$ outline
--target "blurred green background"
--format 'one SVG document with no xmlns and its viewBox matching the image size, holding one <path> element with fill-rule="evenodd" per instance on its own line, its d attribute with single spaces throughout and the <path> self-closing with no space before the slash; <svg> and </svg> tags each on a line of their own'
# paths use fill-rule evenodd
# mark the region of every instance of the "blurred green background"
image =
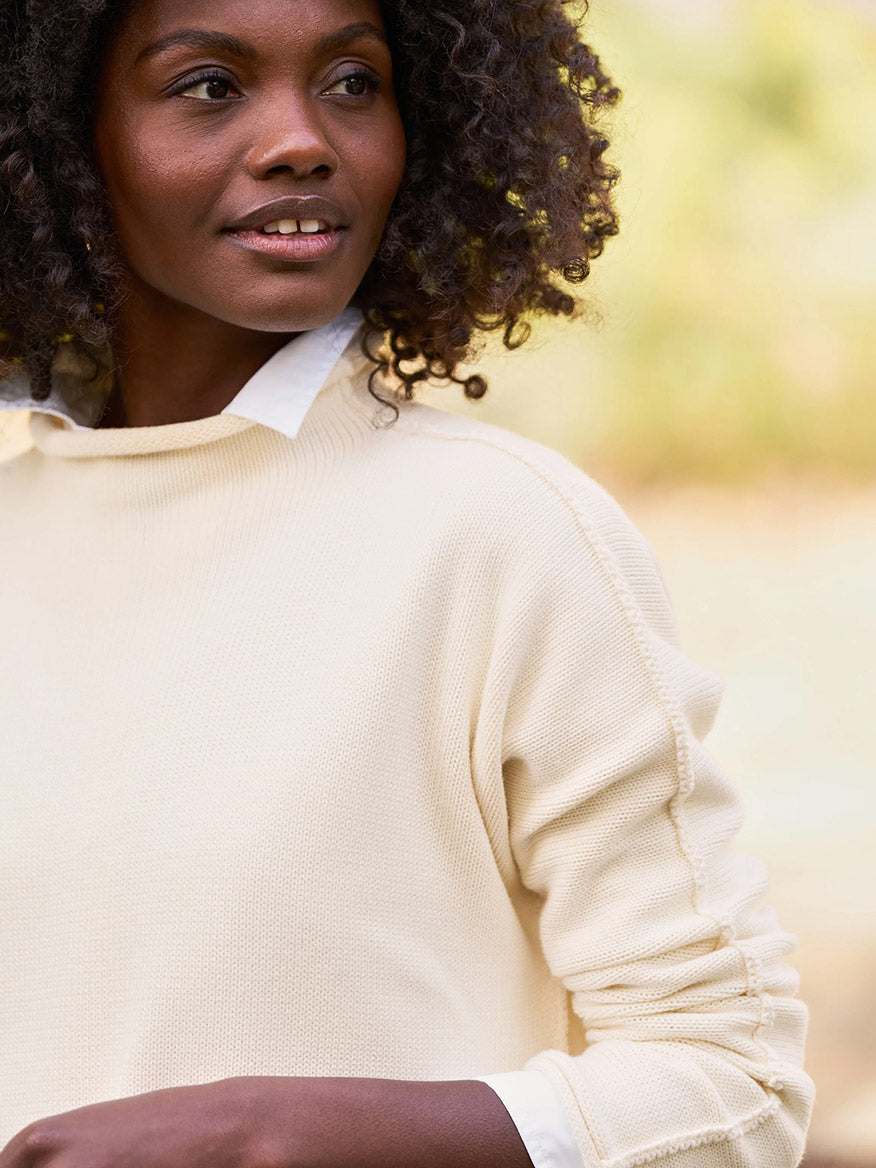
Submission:
<svg viewBox="0 0 876 1168">
<path fill-rule="evenodd" d="M 622 171 L 619 199 L 623 229 L 596 264 L 584 294 L 592 321 L 542 327 L 530 349 L 509 361 L 490 356 L 487 362 L 500 393 L 479 414 L 530 432 L 615 480 L 741 483 L 773 471 L 864 482 L 876 474 L 876 39 L 876 4 L 833 0 L 594 0 L 585 25 L 590 40 L 624 91 L 623 104 L 606 120 L 615 146 L 610 156 Z"/>
<path fill-rule="evenodd" d="M 739 846 L 764 858 L 772 873 L 771 901 L 800 944 L 793 959 L 811 1015 L 807 1058 L 819 1091 L 806 1164 L 876 1167 L 876 1016 L 872 988 L 876 959 L 876 266 L 876 2 L 865 0 L 592 0 L 586 34 L 625 93 L 607 123 L 620 170 L 621 236 L 610 242 L 583 291 L 586 315 L 576 323 L 543 323 L 526 349 L 503 355 L 492 341 L 477 364 L 492 385 L 483 402 L 465 403 L 458 388 L 435 388 L 431 402 L 518 431 L 560 450 L 609 488 L 651 541 L 662 563 L 687 653 L 723 677 L 726 699 L 709 744 L 743 792 L 748 811 Z"/>
</svg>

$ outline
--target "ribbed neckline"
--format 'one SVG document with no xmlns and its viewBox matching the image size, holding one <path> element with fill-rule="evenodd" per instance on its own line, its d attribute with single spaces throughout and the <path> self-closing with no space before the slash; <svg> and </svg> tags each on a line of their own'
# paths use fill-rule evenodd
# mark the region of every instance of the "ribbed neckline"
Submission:
<svg viewBox="0 0 876 1168">
<path fill-rule="evenodd" d="M 69 459 L 101 458 L 158 454 L 205 446 L 223 439 L 235 437 L 255 428 L 272 428 L 253 419 L 225 413 L 193 421 L 160 426 L 96 429 L 73 428 L 57 416 L 35 411 L 28 418 L 30 440 L 34 448 L 45 455 Z M 301 424 L 304 434 L 317 427 L 325 438 L 351 409 L 375 424 L 374 400 L 368 392 L 371 364 L 358 347 L 355 336 L 337 359 Z M 294 440 L 299 445 L 304 435 L 299 433 Z"/>
<path fill-rule="evenodd" d="M 89 430 L 73 428 L 57 417 L 33 411 L 29 416 L 30 441 L 41 454 L 60 458 L 79 459 L 159 454 L 206 446 L 220 440 L 233 438 L 255 429 L 275 431 L 254 420 L 230 414 L 222 414 L 192 421 L 160 426 Z M 395 410 L 388 405 L 380 407 L 368 390 L 372 365 L 352 341 L 338 359 L 303 420 L 301 430 L 292 441 L 304 451 L 358 430 L 363 422 L 381 429 L 395 419 Z M 389 397 L 395 399 L 400 409 L 409 404 L 386 389 Z"/>
<path fill-rule="evenodd" d="M 31 437 L 35 447 L 44 454 L 64 458 L 130 456 L 161 453 L 201 446 L 242 433 L 256 425 L 254 421 L 229 415 L 218 415 L 192 421 L 158 426 L 87 430 L 75 430 L 56 417 L 40 413 L 31 413 L 29 421 Z"/>
</svg>

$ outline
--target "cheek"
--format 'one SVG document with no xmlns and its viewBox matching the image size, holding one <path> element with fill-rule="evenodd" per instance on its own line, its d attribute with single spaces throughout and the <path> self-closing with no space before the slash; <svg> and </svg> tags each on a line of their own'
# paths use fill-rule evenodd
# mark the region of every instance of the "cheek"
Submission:
<svg viewBox="0 0 876 1168">
<path fill-rule="evenodd" d="M 370 191 L 376 218 L 380 220 L 378 235 L 382 234 L 382 230 L 403 179 L 406 159 L 406 143 L 401 121 L 383 136 L 378 146 L 363 157 L 360 168 L 361 189 Z"/>
<path fill-rule="evenodd" d="M 113 139 L 97 142 L 98 163 L 111 201 L 117 231 L 124 251 L 133 267 L 148 261 L 149 256 L 180 259 L 179 244 L 181 237 L 186 237 L 191 245 L 191 228 L 208 217 L 215 195 L 210 186 L 216 184 L 217 169 L 215 160 L 182 150 L 178 141 L 158 140 L 146 123 L 122 126 L 123 132 Z"/>
</svg>

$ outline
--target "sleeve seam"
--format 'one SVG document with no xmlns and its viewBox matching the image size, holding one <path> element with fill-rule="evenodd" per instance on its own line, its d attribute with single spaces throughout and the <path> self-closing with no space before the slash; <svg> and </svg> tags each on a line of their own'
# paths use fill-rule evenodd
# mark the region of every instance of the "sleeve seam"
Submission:
<svg viewBox="0 0 876 1168">
<path fill-rule="evenodd" d="M 690 766 L 689 735 L 681 713 L 672 697 L 666 680 L 647 644 L 648 633 L 633 595 L 599 533 L 585 516 L 574 499 L 547 469 L 499 442 L 465 434 L 447 434 L 419 425 L 410 418 L 404 418 L 405 429 L 422 437 L 454 442 L 469 442 L 502 452 L 536 476 L 566 507 L 579 529 L 586 545 L 594 554 L 613 591 L 635 643 L 648 679 L 668 724 L 675 750 L 677 788 L 667 806 L 680 851 L 690 871 L 692 884 L 692 908 L 698 916 L 713 923 L 719 932 L 716 949 L 723 943 L 736 950 L 745 973 L 748 993 L 761 1001 L 760 1016 L 752 1032 L 752 1040 L 762 1052 L 768 1072 L 773 1078 L 775 1069 L 770 1050 L 760 1037 L 771 1011 L 764 1006 L 760 963 L 745 952 L 737 940 L 735 928 L 730 920 L 709 911 L 704 902 L 704 876 L 702 860 L 688 840 L 681 816 L 681 804 L 692 792 L 694 784 Z"/>
<path fill-rule="evenodd" d="M 659 1145 L 633 1152 L 621 1157 L 605 1161 L 604 1168 L 636 1168 L 655 1163 L 667 1156 L 674 1155 L 700 1147 L 721 1143 L 732 1143 L 779 1114 L 779 1102 L 776 1096 L 771 1094 L 767 1102 L 759 1108 L 731 1124 L 704 1129 L 688 1137 L 670 1139 Z"/>
<path fill-rule="evenodd" d="M 668 1156 L 676 1155 L 700 1147 L 722 1143 L 731 1143 L 738 1140 L 770 1119 L 778 1117 L 781 1107 L 779 1097 L 768 1086 L 763 1088 L 768 1097 L 764 1104 L 732 1123 L 712 1126 L 684 1136 L 669 1137 L 659 1143 L 639 1148 L 616 1157 L 607 1157 L 604 1153 L 604 1142 L 598 1139 L 591 1122 L 578 1106 L 575 1085 L 570 1082 L 562 1060 L 551 1058 L 552 1069 L 559 1075 L 574 1104 L 577 1115 L 584 1127 L 596 1153 L 597 1163 L 593 1168 L 643 1168 L 647 1165 L 654 1164 Z"/>
</svg>

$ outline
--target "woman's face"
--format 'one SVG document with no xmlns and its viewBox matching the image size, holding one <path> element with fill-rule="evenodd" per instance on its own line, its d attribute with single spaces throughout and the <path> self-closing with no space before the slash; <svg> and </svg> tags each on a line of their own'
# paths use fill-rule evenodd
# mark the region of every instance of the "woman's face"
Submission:
<svg viewBox="0 0 876 1168">
<path fill-rule="evenodd" d="M 106 51 L 99 85 L 94 132 L 96 158 L 111 199 L 118 238 L 134 285 L 154 303 L 178 313 L 181 305 L 237 326 L 267 332 L 297 332 L 327 323 L 350 302 L 376 251 L 404 169 L 406 142 L 392 87 L 391 62 L 379 0 L 135 0 Z"/>
</svg>

